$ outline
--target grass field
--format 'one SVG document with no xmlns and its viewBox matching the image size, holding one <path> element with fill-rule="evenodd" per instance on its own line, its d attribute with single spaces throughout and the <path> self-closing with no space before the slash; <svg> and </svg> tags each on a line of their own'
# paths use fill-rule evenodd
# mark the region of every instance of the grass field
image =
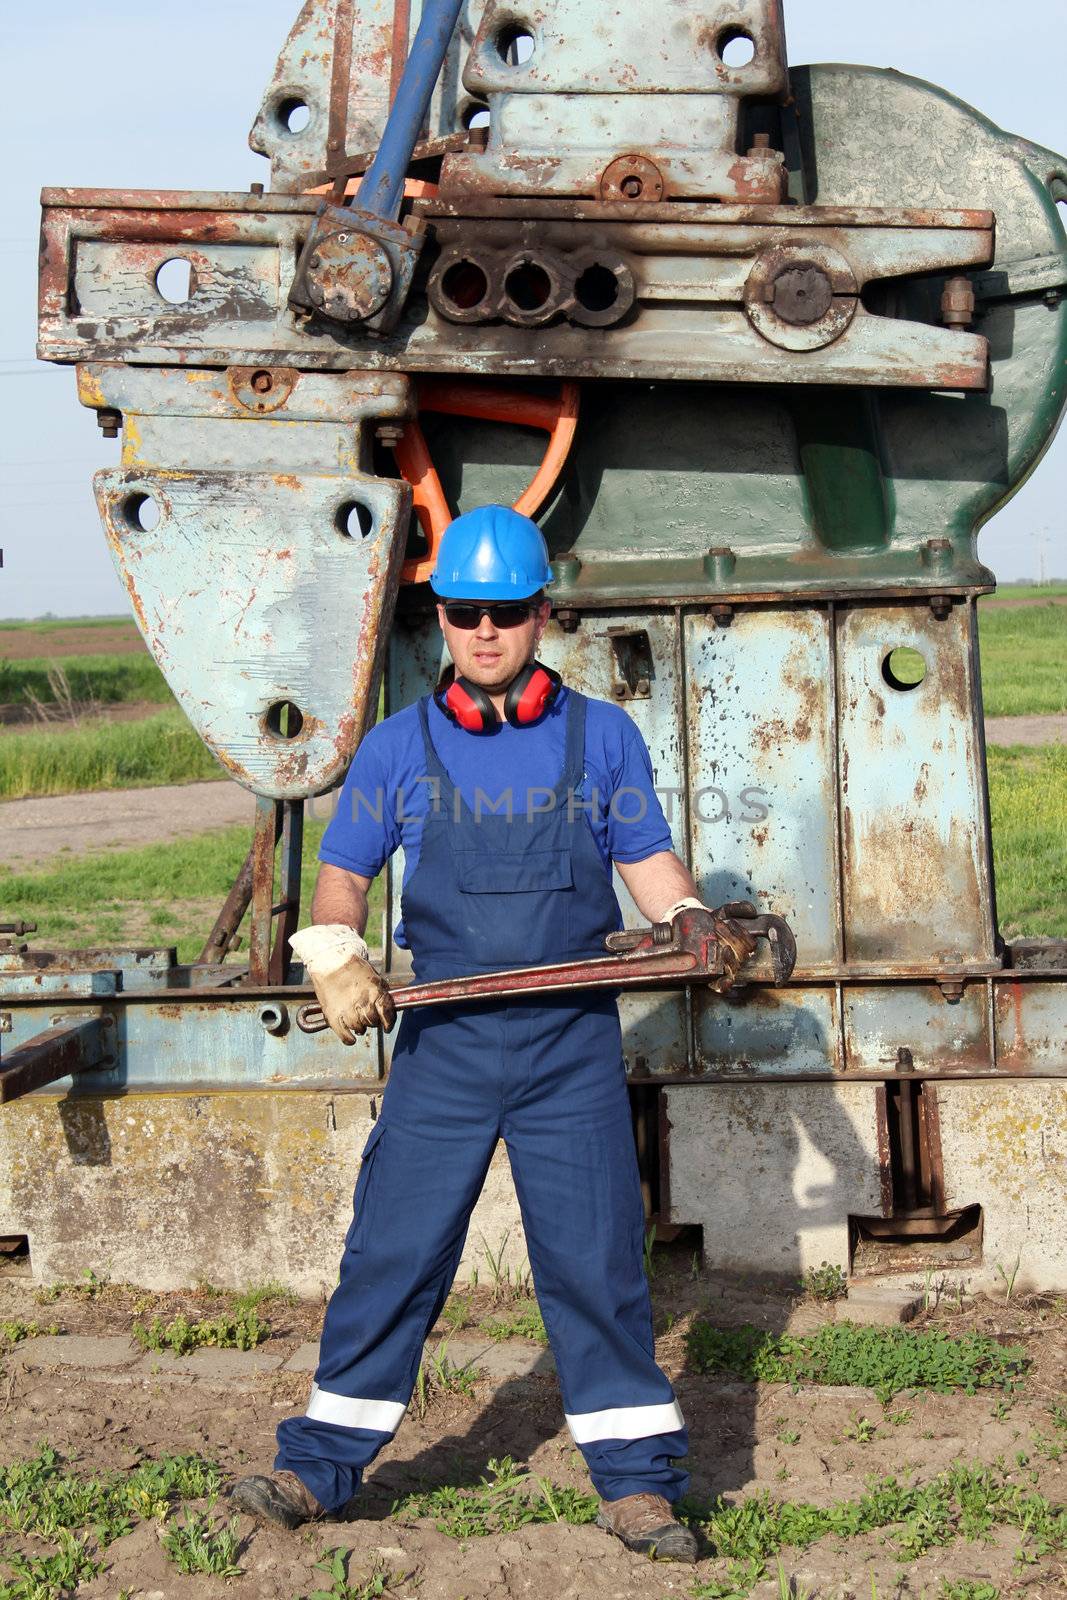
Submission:
<svg viewBox="0 0 1067 1600">
<path fill-rule="evenodd" d="M 111 628 L 134 623 L 130 612 L 108 616 L 70 617 L 20 620 L 16 619 L 0 620 L 0 632 L 34 630 L 45 634 L 59 632 L 74 628 L 103 627 Z"/>
<path fill-rule="evenodd" d="M 0 905 L 38 924 L 34 944 L 72 948 L 114 944 L 178 945 L 179 961 L 195 960 L 252 842 L 249 830 L 236 826 L 165 845 L 60 858 L 50 867 L 21 873 L 0 867 Z M 307 924 L 317 868 L 317 849 L 327 822 L 307 819 L 304 836 L 302 926 Z M 382 887 L 377 883 L 371 891 L 368 939 L 373 946 L 380 938 Z"/>
<path fill-rule="evenodd" d="M 30 705 L 36 700 L 46 705 L 55 705 L 67 696 L 75 702 L 94 702 L 105 705 L 144 701 L 162 704 L 171 703 L 174 699 L 162 673 L 147 652 L 125 654 L 77 656 L 54 660 L 44 657 L 11 661 L 0 659 L 0 703 Z"/>
<path fill-rule="evenodd" d="M 106 789 L 137 787 L 218 778 L 226 775 L 177 707 L 137 721 L 122 723 L 86 723 L 61 732 L 39 731 L 0 734 L 0 799 L 13 799 Z"/>
<path fill-rule="evenodd" d="M 1067 713 L 1067 606 L 1035 604 L 1017 608 L 987 609 L 981 613 L 980 640 L 984 705 L 986 717 Z"/>
<path fill-rule="evenodd" d="M 988 750 L 990 801 L 998 909 L 1002 933 L 1009 939 L 1021 935 L 1067 937 L 1067 746 Z"/>
<path fill-rule="evenodd" d="M 1067 581 L 1055 581 L 1041 585 L 1032 584 L 1004 585 L 1000 586 L 994 595 L 981 597 L 980 606 L 996 605 L 997 600 L 1041 600 L 1056 596 L 1067 596 Z"/>
</svg>

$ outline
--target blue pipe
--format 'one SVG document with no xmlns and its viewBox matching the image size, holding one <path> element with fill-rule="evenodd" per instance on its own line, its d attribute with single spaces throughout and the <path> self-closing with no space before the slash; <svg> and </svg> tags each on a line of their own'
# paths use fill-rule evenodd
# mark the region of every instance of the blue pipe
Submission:
<svg viewBox="0 0 1067 1600">
<path fill-rule="evenodd" d="M 356 198 L 359 209 L 393 220 L 398 214 L 406 173 L 464 0 L 426 0 L 414 41 L 376 154 L 360 185 Z"/>
</svg>

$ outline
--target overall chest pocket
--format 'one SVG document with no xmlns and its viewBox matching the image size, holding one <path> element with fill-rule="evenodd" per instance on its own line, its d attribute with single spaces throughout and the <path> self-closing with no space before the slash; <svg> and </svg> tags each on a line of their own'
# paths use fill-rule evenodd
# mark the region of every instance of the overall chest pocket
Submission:
<svg viewBox="0 0 1067 1600">
<path fill-rule="evenodd" d="M 493 849 L 490 845 L 487 849 L 455 849 L 458 888 L 462 894 L 501 894 L 548 892 L 574 888 L 570 847 L 534 848 L 518 851 Z"/>
</svg>

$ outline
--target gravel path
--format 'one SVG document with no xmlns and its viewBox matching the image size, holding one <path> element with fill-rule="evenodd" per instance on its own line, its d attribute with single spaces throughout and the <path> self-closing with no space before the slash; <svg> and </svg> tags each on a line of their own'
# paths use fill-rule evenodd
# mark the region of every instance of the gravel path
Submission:
<svg viewBox="0 0 1067 1600">
<path fill-rule="evenodd" d="M 1008 746 L 1013 745 L 1042 746 L 1067 743 L 1067 713 L 1050 715 L 1032 715 L 986 719 L 985 725 L 986 741 L 988 745 Z"/>
<path fill-rule="evenodd" d="M 255 802 L 249 792 L 231 780 L 85 793 L 0 803 L 0 860 L 10 866 L 23 867 L 55 860 L 61 850 L 79 853 L 111 847 L 128 848 L 176 839 L 239 823 L 252 826 Z"/>
</svg>

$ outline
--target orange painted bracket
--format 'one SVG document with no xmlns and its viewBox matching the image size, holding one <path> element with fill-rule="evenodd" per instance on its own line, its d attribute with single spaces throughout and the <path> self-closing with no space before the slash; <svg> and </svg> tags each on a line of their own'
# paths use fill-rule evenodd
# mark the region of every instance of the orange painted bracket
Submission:
<svg viewBox="0 0 1067 1600">
<path fill-rule="evenodd" d="M 556 485 L 570 451 L 576 431 L 579 407 L 579 384 L 564 381 L 556 398 L 488 383 L 457 383 L 445 380 L 423 379 L 418 384 L 419 409 L 483 420 L 505 422 L 542 429 L 550 435 L 543 461 L 513 509 L 531 517 L 545 504 Z M 441 537 L 453 518 L 418 421 L 409 423 L 395 448 L 396 461 L 404 478 L 413 486 L 413 505 L 428 543 L 427 554 L 405 562 L 401 572 L 404 583 L 426 582 L 434 568 Z"/>
</svg>

